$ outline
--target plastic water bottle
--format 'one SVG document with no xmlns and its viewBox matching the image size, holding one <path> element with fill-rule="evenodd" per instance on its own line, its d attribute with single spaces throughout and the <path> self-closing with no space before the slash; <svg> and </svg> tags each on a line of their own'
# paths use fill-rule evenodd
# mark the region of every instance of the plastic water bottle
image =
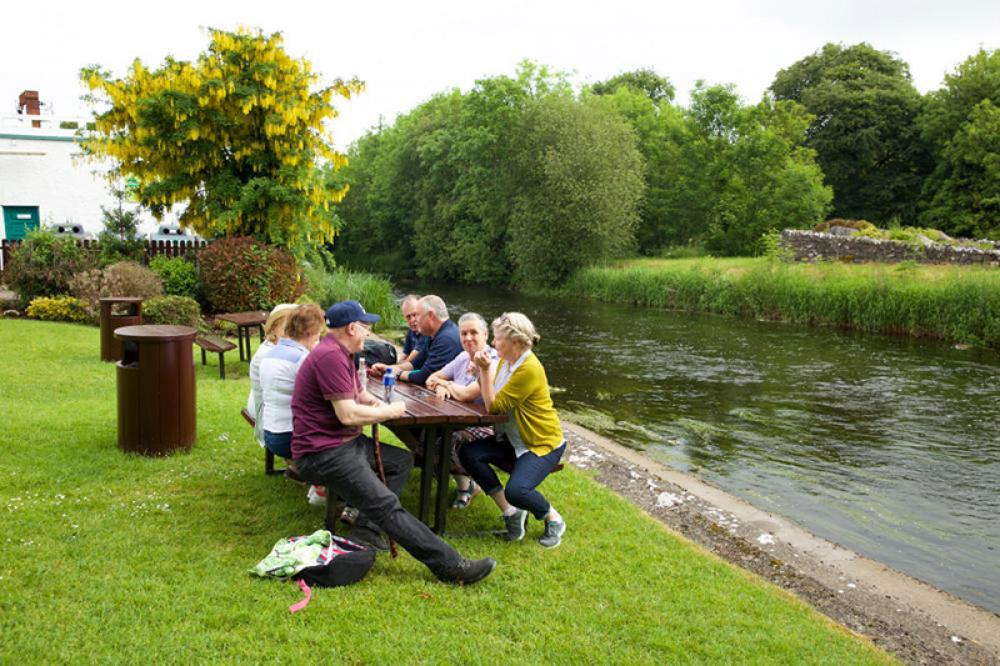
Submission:
<svg viewBox="0 0 1000 666">
<path fill-rule="evenodd" d="M 393 398 L 395 383 L 395 377 L 391 367 L 387 368 L 383 377 L 384 399 L 386 403 L 391 403 Z"/>
<path fill-rule="evenodd" d="M 358 370 L 358 375 L 359 383 L 361 391 L 365 390 L 367 386 L 367 368 L 366 361 L 363 355 L 359 357 Z"/>
</svg>

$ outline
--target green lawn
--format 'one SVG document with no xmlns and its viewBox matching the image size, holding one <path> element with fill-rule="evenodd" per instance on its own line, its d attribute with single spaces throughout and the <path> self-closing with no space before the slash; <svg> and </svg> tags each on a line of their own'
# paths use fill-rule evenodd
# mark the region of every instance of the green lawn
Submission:
<svg viewBox="0 0 1000 666">
<path fill-rule="evenodd" d="M 567 469 L 544 484 L 569 523 L 562 547 L 547 552 L 535 543 L 542 526 L 532 520 L 527 540 L 512 545 L 475 532 L 497 527 L 497 516 L 482 498 L 449 518 L 450 539 L 468 557 L 496 556 L 498 570 L 482 584 L 462 589 L 438 583 L 423 566 L 404 553 L 395 561 L 381 555 L 367 580 L 349 588 L 318 590 L 309 608 L 292 616 L 286 608 L 302 596 L 294 585 L 252 578 L 246 573 L 280 537 L 311 532 L 322 525 L 322 509 L 306 505 L 304 489 L 279 477 L 264 477 L 261 453 L 239 415 L 248 389 L 247 377 L 219 381 L 215 365 L 198 369 L 198 441 L 192 452 L 158 460 L 126 455 L 116 449 L 115 366 L 99 362 L 98 329 L 78 325 L 0 320 L 4 359 L 0 371 L 4 459 L 0 474 L 0 663 L 228 661 L 390 663 L 685 663 L 689 662 L 884 663 L 891 659 L 783 592 L 697 549 L 579 471 Z M 416 473 L 403 496 L 407 506 L 414 506 Z"/>
</svg>

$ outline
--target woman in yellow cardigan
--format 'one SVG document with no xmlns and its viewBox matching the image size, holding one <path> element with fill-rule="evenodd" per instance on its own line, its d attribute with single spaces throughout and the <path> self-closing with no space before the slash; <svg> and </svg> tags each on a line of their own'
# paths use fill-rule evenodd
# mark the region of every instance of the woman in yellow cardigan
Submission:
<svg viewBox="0 0 1000 666">
<path fill-rule="evenodd" d="M 557 547 L 566 528 L 564 519 L 537 489 L 560 460 L 565 450 L 565 443 L 559 418 L 553 406 L 544 369 L 532 350 L 539 338 L 531 321 L 523 313 L 503 313 L 493 322 L 494 346 L 501 359 L 494 378 L 489 371 L 490 359 L 483 351 L 473 357 L 478 370 L 481 395 L 490 413 L 506 413 L 511 419 L 496 427 L 494 436 L 474 441 L 463 446 L 459 454 L 463 466 L 498 506 L 504 517 L 507 540 L 515 541 L 524 538 L 528 513 L 545 522 L 545 530 L 538 543 L 547 548 Z M 502 486 L 491 465 L 513 466 L 506 488 Z"/>
</svg>

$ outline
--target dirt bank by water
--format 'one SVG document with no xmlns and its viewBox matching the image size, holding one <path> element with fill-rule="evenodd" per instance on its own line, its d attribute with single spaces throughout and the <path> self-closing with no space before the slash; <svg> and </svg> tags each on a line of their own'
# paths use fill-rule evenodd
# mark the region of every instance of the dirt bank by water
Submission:
<svg viewBox="0 0 1000 666">
<path fill-rule="evenodd" d="M 754 573 L 801 598 L 827 616 L 911 664 L 1000 664 L 1000 617 L 818 537 L 787 520 L 758 509 L 691 476 L 683 474 L 578 426 L 565 424 L 570 445 L 567 461 L 579 468 L 592 471 L 596 480 L 623 496 L 672 529 L 720 557 Z"/>
</svg>

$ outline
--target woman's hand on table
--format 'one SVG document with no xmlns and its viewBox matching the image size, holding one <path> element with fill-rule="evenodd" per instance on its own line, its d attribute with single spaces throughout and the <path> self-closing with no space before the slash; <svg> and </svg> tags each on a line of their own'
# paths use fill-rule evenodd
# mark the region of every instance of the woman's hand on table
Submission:
<svg viewBox="0 0 1000 666">
<path fill-rule="evenodd" d="M 435 390 L 437 397 L 444 399 L 453 399 L 454 397 L 452 391 L 451 382 L 447 381 L 438 384 Z"/>
</svg>

